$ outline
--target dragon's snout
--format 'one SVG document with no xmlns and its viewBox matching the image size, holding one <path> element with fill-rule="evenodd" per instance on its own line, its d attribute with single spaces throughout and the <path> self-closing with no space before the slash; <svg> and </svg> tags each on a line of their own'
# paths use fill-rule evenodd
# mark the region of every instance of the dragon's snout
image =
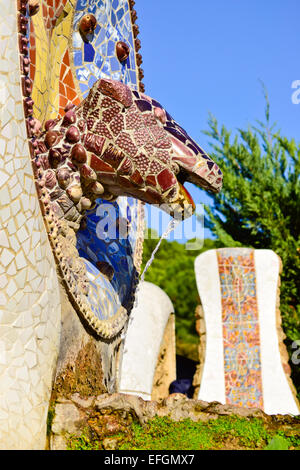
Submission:
<svg viewBox="0 0 300 470">
<path fill-rule="evenodd" d="M 159 102 L 144 94 L 132 91 L 125 85 L 109 80 L 101 80 L 99 87 L 103 93 L 122 103 L 125 107 L 125 130 L 129 146 L 121 150 L 130 158 L 127 152 L 135 148 L 138 149 L 137 155 L 132 155 L 131 159 L 134 164 L 134 170 L 133 176 L 128 175 L 128 181 L 124 192 L 151 204 L 161 204 L 163 209 L 169 211 L 172 215 L 181 214 L 184 218 L 189 216 L 195 211 L 195 204 L 189 193 L 184 186 L 184 182 L 188 181 L 210 192 L 219 192 L 222 186 L 222 172 L 212 160 L 189 136 L 183 128 L 179 126 Z M 113 193 L 121 194 L 120 189 L 110 187 Z M 137 174 L 141 178 L 136 178 Z"/>
</svg>

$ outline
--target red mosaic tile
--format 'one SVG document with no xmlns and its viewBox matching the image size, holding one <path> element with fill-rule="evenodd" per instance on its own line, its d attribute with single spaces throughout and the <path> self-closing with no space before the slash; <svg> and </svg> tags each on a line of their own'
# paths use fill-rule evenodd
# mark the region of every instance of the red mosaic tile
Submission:
<svg viewBox="0 0 300 470">
<path fill-rule="evenodd" d="M 30 33 L 29 37 L 30 45 L 29 51 L 30 65 L 30 71 L 29 75 L 33 83 L 34 80 L 36 67 L 36 47 L 35 34 L 33 22 L 31 20 L 30 25 Z"/>
<path fill-rule="evenodd" d="M 59 112 L 62 117 L 65 113 L 64 109 L 68 102 L 71 102 L 76 105 L 80 105 L 80 99 L 77 94 L 73 77 L 70 67 L 69 52 L 67 49 L 63 57 L 61 66 L 60 70 L 59 89 Z"/>
</svg>

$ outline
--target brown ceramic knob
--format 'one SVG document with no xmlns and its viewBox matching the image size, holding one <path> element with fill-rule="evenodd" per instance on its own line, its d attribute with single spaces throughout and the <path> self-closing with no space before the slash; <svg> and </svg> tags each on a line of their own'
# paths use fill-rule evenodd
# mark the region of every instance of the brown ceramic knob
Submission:
<svg viewBox="0 0 300 470">
<path fill-rule="evenodd" d="M 141 54 L 137 53 L 136 56 L 136 60 L 138 68 L 143 62 Z"/>
<path fill-rule="evenodd" d="M 97 21 L 94 15 L 90 14 L 85 14 L 80 21 L 79 26 L 79 31 L 85 36 L 88 34 L 92 34 L 94 31 L 97 25 Z"/>
<path fill-rule="evenodd" d="M 81 208 L 82 210 L 86 210 L 90 209 L 92 204 L 90 200 L 88 198 L 84 197 L 83 196 L 80 200 Z"/>
<path fill-rule="evenodd" d="M 78 123 L 79 124 L 77 124 L 80 131 L 83 132 L 84 132 L 85 128 L 86 128 L 86 124 L 85 120 L 81 119 Z"/>
<path fill-rule="evenodd" d="M 56 122 L 55 120 L 51 119 L 49 121 L 48 119 L 45 123 L 45 130 L 47 131 L 53 127 L 55 126 Z"/>
<path fill-rule="evenodd" d="M 32 99 L 28 97 L 28 98 L 25 99 L 23 105 L 24 103 L 24 108 L 25 116 L 27 117 L 32 115 L 33 113 L 33 105 L 34 103 Z"/>
<path fill-rule="evenodd" d="M 53 168 L 57 168 L 57 166 L 61 163 L 62 159 L 62 156 L 60 152 L 56 149 L 51 148 L 49 152 L 49 162 L 51 167 Z"/>
<path fill-rule="evenodd" d="M 67 112 L 75 107 L 76 106 L 72 103 L 70 102 L 65 106 L 64 111 Z"/>
<path fill-rule="evenodd" d="M 139 68 L 139 72 L 138 70 L 139 76 L 139 80 L 142 80 L 144 77 L 144 72 L 142 68 Z"/>
<path fill-rule="evenodd" d="M 124 62 L 128 57 L 130 53 L 130 49 L 128 45 L 124 42 L 122 41 L 118 41 L 116 45 L 116 54 L 120 62 Z"/>
<path fill-rule="evenodd" d="M 97 176 L 94 170 L 89 167 L 89 166 L 85 164 L 81 166 L 80 173 L 80 174 L 82 178 L 88 182 L 95 181 L 97 180 Z"/>
<path fill-rule="evenodd" d="M 135 38 L 138 36 L 139 32 L 139 28 L 137 24 L 133 24 L 132 26 L 133 32 Z"/>
<path fill-rule="evenodd" d="M 30 16 L 34 16 L 39 10 L 40 7 L 39 2 L 40 4 L 40 0 L 29 0 L 29 14 Z"/>
<path fill-rule="evenodd" d="M 72 109 L 68 111 L 67 111 L 63 119 L 62 125 L 64 126 L 68 126 L 75 123 L 76 121 L 76 115 L 74 110 Z"/>
<path fill-rule="evenodd" d="M 80 186 L 76 185 L 70 187 L 66 190 L 67 194 L 71 200 L 77 203 L 78 202 L 79 202 L 82 196 L 82 190 Z"/>
<path fill-rule="evenodd" d="M 68 169 L 66 168 L 62 168 L 58 170 L 56 175 L 58 183 L 59 183 L 60 187 L 62 187 L 64 190 L 70 183 L 70 173 Z"/>
<path fill-rule="evenodd" d="M 53 189 L 56 185 L 56 179 L 55 174 L 52 170 L 48 170 L 45 175 L 45 186 L 49 189 Z"/>
<path fill-rule="evenodd" d="M 132 9 L 131 11 L 131 15 L 132 23 L 135 23 L 138 17 L 137 18 L 137 14 L 136 10 Z"/>
<path fill-rule="evenodd" d="M 26 11 L 27 3 L 28 0 L 20 0 L 17 2 L 18 8 L 18 10 L 24 15 L 26 15 Z"/>
<path fill-rule="evenodd" d="M 59 136 L 57 132 L 49 130 L 46 134 L 45 137 L 45 143 L 48 148 L 50 148 L 54 146 L 59 140 Z"/>
<path fill-rule="evenodd" d="M 80 133 L 76 126 L 71 126 L 66 133 L 66 140 L 71 143 L 75 143 L 79 142 L 80 138 Z"/>
<path fill-rule="evenodd" d="M 139 51 L 141 48 L 141 43 L 140 39 L 135 39 L 135 45 L 136 51 Z"/>
<path fill-rule="evenodd" d="M 29 74 L 29 70 L 30 60 L 28 57 L 23 57 L 22 55 L 21 60 L 21 67 L 24 74 L 27 75 Z"/>
<path fill-rule="evenodd" d="M 87 157 L 85 149 L 81 144 L 78 143 L 74 145 L 71 152 L 71 157 L 72 161 L 74 161 L 78 163 L 85 163 L 87 159 Z"/>
<path fill-rule="evenodd" d="M 19 32 L 22 34 L 26 35 L 27 32 L 28 18 L 25 17 L 27 16 L 19 15 L 18 22 Z"/>
</svg>

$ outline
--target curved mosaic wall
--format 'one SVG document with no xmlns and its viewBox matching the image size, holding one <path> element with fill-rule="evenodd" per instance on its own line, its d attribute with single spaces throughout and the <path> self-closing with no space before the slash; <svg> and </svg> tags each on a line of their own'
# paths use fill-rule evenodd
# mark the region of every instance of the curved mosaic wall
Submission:
<svg viewBox="0 0 300 470">
<path fill-rule="evenodd" d="M 143 90 L 143 84 L 139 81 L 143 74 L 139 66 L 142 58 L 137 52 L 140 46 L 137 36 L 138 28 L 134 23 L 137 13 L 132 9 L 133 3 L 126 0 L 42 0 L 40 9 L 31 17 L 28 9 L 24 14 L 28 21 L 26 35 L 28 39 L 29 75 L 28 85 L 32 99 L 32 113 L 28 115 L 28 125 L 33 144 L 37 135 L 35 125 L 39 121 L 44 126 L 47 121 L 64 115 L 70 103 L 77 105 L 85 98 L 92 85 L 100 78 L 111 78 L 121 81 L 134 90 Z M 143 215 L 141 202 L 133 198 L 121 197 L 114 203 L 98 199 L 94 209 L 86 212 L 85 220 L 76 234 L 76 240 L 72 237 L 70 253 L 66 255 L 66 243 L 58 240 L 57 233 L 58 224 L 47 195 L 40 193 L 40 200 L 46 221 L 50 224 L 48 232 L 64 280 L 69 294 L 79 313 L 99 335 L 108 338 L 117 334 L 127 320 L 127 312 L 131 307 L 141 261 L 142 247 Z M 116 223 L 113 216 L 117 215 L 117 220 L 126 220 L 129 232 L 125 238 L 119 240 L 117 231 L 111 239 L 107 234 L 101 233 L 101 221 L 108 216 L 100 211 L 104 203 L 106 207 L 111 207 L 111 223 Z M 96 27 L 84 37 L 79 29 L 80 20 L 88 15 L 96 19 Z M 118 60 L 117 47 L 121 41 L 127 46 L 129 54 L 127 60 Z M 70 256 L 78 258 L 77 271 L 70 267 Z M 38 153 L 38 148 L 32 148 L 32 157 L 34 162 Z M 37 171 L 37 181 L 43 179 L 42 172 Z M 83 280 L 78 286 L 78 277 Z"/>
<path fill-rule="evenodd" d="M 111 339 L 122 329 L 128 317 L 128 311 L 131 307 L 141 261 L 143 218 L 141 201 L 164 205 L 172 216 L 190 216 L 196 207 L 183 185 L 186 180 L 215 193 L 222 187 L 222 172 L 205 152 L 198 146 L 159 103 L 143 93 L 141 62 L 141 57 L 136 51 L 141 47 L 137 39 L 138 29 L 134 23 L 136 17 L 132 1 L 122 0 L 28 0 L 20 0 L 20 51 L 22 60 L 24 105 L 33 169 L 40 203 L 50 241 L 70 299 L 79 313 L 100 336 Z M 104 220 L 110 226 L 121 227 L 125 222 L 127 234 L 121 238 L 108 232 L 103 225 Z"/>
<path fill-rule="evenodd" d="M 17 1 L 0 0 L 0 157 L 1 161 L 0 180 L 0 320 L 0 449 L 41 449 L 45 447 L 46 431 L 46 421 L 52 385 L 53 373 L 55 369 L 59 345 L 61 317 L 61 308 L 56 267 L 39 206 L 31 165 L 26 130 L 26 124 L 21 89 L 25 87 L 25 81 L 20 72 L 20 62 L 18 42 L 24 37 L 19 33 L 22 25 L 18 25 Z"/>
</svg>

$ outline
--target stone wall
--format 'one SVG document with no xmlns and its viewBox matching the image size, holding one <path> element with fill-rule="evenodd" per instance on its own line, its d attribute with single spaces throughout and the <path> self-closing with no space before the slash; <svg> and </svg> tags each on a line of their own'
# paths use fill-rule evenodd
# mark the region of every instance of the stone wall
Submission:
<svg viewBox="0 0 300 470">
<path fill-rule="evenodd" d="M 165 398 L 169 395 L 169 386 L 176 378 L 176 350 L 175 327 L 175 315 L 171 314 L 167 323 L 161 345 L 154 376 L 151 399 L 155 401 L 161 400 Z"/>
</svg>

